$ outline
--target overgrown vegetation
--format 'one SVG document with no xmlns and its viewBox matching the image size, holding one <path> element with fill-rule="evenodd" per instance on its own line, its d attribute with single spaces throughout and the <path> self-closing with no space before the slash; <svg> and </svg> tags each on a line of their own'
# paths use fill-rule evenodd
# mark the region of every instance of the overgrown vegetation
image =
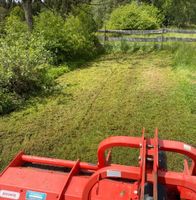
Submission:
<svg viewBox="0 0 196 200">
<path fill-rule="evenodd" d="M 81 7 L 84 9 L 81 11 L 74 11 L 77 13 L 68 16 L 66 20 L 63 19 L 63 17 L 56 13 L 49 11 L 45 11 L 39 14 L 35 19 L 35 25 L 34 32 L 41 34 L 44 38 L 46 42 L 46 48 L 52 53 L 55 58 L 56 62 L 59 63 L 63 62 L 67 60 L 81 58 L 92 58 L 96 54 L 97 50 L 96 44 L 98 43 L 95 37 L 94 32 L 96 31 L 96 27 L 94 23 L 93 19 L 89 18 L 88 14 L 85 12 L 88 12 L 88 7 Z"/>
<path fill-rule="evenodd" d="M 195 69 L 196 71 L 196 65 L 195 67 L 196 61 L 196 45 L 184 44 L 179 45 L 177 49 L 174 53 L 174 67 L 177 68 L 187 69 L 187 68 L 194 71 Z"/>
<path fill-rule="evenodd" d="M 50 11 L 44 11 L 35 17 L 34 30 L 30 32 L 27 25 L 24 20 L 24 13 L 21 8 L 15 7 L 5 21 L 5 33 L 0 41 L 0 73 L 1 79 L 0 90 L 1 88 L 0 114 L 8 113 L 21 105 L 21 103 L 31 95 L 50 89 L 54 84 L 54 79 L 58 77 L 51 75 L 51 71 L 57 71 L 53 70 L 47 71 L 53 66 L 54 67 L 62 64 L 79 57 L 81 59 L 87 60 L 94 57 L 98 51 L 98 41 L 94 34 L 96 27 L 92 19 L 87 18 L 88 7 L 83 7 L 83 11 L 75 10 L 73 14 L 68 16 L 66 20 L 57 13 Z"/>
</svg>

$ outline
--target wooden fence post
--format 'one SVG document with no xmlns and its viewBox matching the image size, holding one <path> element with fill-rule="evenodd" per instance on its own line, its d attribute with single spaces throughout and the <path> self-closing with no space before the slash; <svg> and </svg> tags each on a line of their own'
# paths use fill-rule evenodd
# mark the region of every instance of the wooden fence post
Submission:
<svg viewBox="0 0 196 200">
<path fill-rule="evenodd" d="M 164 28 L 162 29 L 161 40 L 161 49 L 163 49 L 164 36 L 165 30 L 164 32 Z"/>
</svg>

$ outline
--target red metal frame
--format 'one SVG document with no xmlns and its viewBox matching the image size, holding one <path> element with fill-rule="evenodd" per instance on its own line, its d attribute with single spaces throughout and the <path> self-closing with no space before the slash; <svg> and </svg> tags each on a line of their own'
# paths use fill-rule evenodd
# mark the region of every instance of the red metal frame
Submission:
<svg viewBox="0 0 196 200">
<path fill-rule="evenodd" d="M 47 200 L 57 199 L 60 200 L 90 200 L 88 199 L 96 200 L 119 199 L 119 195 L 122 200 L 128 199 L 143 200 L 144 198 L 145 186 L 146 183 L 151 183 L 153 187 L 153 199 L 158 200 L 158 184 L 164 185 L 167 193 L 168 199 L 175 199 L 175 194 L 177 194 L 183 199 L 196 200 L 196 149 L 189 145 L 179 142 L 167 140 L 162 140 L 158 139 L 158 129 L 156 129 L 154 138 L 150 139 L 145 137 L 145 131 L 143 128 L 142 137 L 117 136 L 108 138 L 100 143 L 97 154 L 98 156 L 98 165 L 93 165 L 85 162 L 64 160 L 24 155 L 23 152 L 19 153 L 16 157 L 0 175 L 0 191 L 8 191 L 16 192 L 20 195 L 19 199 L 24 200 L 28 191 L 31 190 L 43 193 L 47 195 Z M 159 151 L 166 151 L 180 153 L 192 159 L 192 163 L 190 169 L 186 160 L 184 163 L 184 172 L 174 172 L 160 169 L 159 164 Z M 138 167 L 113 164 L 110 164 L 111 156 L 111 149 L 114 147 L 121 147 L 136 148 L 140 149 L 139 163 Z M 24 163 L 29 163 L 38 164 L 46 166 L 53 166 L 70 169 L 67 173 L 63 172 L 46 169 L 40 169 L 33 167 L 26 167 Z M 105 153 L 108 149 L 110 151 L 106 157 Z M 0 199 L 9 199 L 0 196 Z"/>
</svg>

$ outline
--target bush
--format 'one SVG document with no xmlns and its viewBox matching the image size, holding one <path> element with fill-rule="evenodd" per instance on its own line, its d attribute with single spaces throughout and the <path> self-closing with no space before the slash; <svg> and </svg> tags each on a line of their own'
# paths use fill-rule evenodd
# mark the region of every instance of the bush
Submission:
<svg viewBox="0 0 196 200">
<path fill-rule="evenodd" d="M 8 90 L 5 90 L 21 96 L 25 96 L 35 92 L 41 90 L 46 87 L 51 82 L 47 76 L 47 64 L 49 61 L 50 54 L 45 48 L 45 41 L 41 35 L 34 35 L 30 33 L 24 19 L 23 12 L 17 7 L 12 10 L 10 15 L 6 21 L 6 36 L 0 40 L 0 68 L 2 77 L 4 77 L 3 81 L 0 86 L 2 86 Z"/>
<path fill-rule="evenodd" d="M 45 41 L 46 47 L 46 49 L 50 51 L 55 58 L 57 63 L 63 61 L 65 58 L 64 52 L 65 44 L 63 38 L 64 37 L 63 34 L 64 19 L 59 15 L 50 11 L 44 11 L 34 18 L 34 33 L 40 35 L 42 35 Z"/>
<path fill-rule="evenodd" d="M 107 23 L 107 28 L 110 29 L 127 29 L 138 30 L 155 29 L 159 28 L 163 19 L 163 17 L 159 14 L 159 10 L 155 7 L 151 5 L 149 5 L 143 4 L 139 6 L 134 2 L 133 3 L 125 5 L 126 6 L 121 6 L 113 11 L 111 14 L 110 18 Z"/>
<path fill-rule="evenodd" d="M 25 21 L 23 10 L 19 7 L 15 7 L 10 13 L 10 15 L 6 18 L 5 29 L 6 34 L 10 34 L 13 36 L 10 39 L 14 41 L 19 37 L 20 37 L 21 34 L 28 33 L 28 27 Z"/>
<path fill-rule="evenodd" d="M 6 114 L 16 109 L 21 103 L 21 99 L 14 93 L 10 93 L 9 91 L 3 90 L 1 87 L 0 94 L 0 115 L 2 114 Z"/>
<path fill-rule="evenodd" d="M 53 80 L 62 74 L 68 71 L 68 67 L 64 66 L 54 69 L 50 68 L 51 64 L 54 64 L 54 58 L 56 63 L 55 64 L 64 63 L 70 59 L 78 58 L 83 59 L 89 58 L 95 55 L 97 51 L 96 43 L 98 43 L 94 34 L 95 26 L 85 11 L 75 10 L 74 13 L 65 20 L 60 16 L 50 11 L 45 11 L 39 14 L 35 19 L 35 26 L 33 32 L 30 32 L 24 19 L 24 12 L 17 6 L 6 19 L 5 28 L 6 34 L 0 40 L 0 114 L 9 112 L 19 107 L 20 104 L 31 95 L 37 94 L 37 93 L 48 89 L 54 84 Z"/>
<path fill-rule="evenodd" d="M 29 36 L 24 34 L 23 37 L 18 38 L 16 42 L 9 43 L 10 39 L 10 34 L 8 38 L 4 38 L 0 43 L 0 65 L 4 71 L 7 77 L 6 81 L 7 83 L 7 87 L 11 91 L 15 92 L 20 95 L 25 95 L 31 93 L 35 91 L 41 90 L 48 85 L 50 81 L 48 80 L 47 75 L 47 66 L 49 54 L 44 47 L 44 42 L 41 36 L 38 38 L 34 38 L 33 35 Z"/>
<path fill-rule="evenodd" d="M 6 30 L 7 34 L 2 38 L 0 40 L 0 114 L 7 113 L 19 107 L 22 102 L 31 95 L 48 88 L 53 84 L 52 80 L 47 74 L 50 55 L 48 51 L 45 48 L 45 41 L 41 35 L 39 37 L 29 33 L 28 29 L 24 28 L 27 25 L 16 16 L 11 16 L 7 18 L 6 26 L 7 28 Z M 21 29 L 17 28 L 19 23 Z"/>
<path fill-rule="evenodd" d="M 34 32 L 43 35 L 46 42 L 46 48 L 55 56 L 56 60 L 56 65 L 69 59 L 74 59 L 82 56 L 88 58 L 96 54 L 96 49 L 97 51 L 96 45 L 98 42 L 94 34 L 96 27 L 92 19 L 91 20 L 86 11 L 80 10 L 75 10 L 72 15 L 68 16 L 65 21 L 61 16 L 50 11 L 45 11 L 39 14 L 39 16 L 35 17 L 35 25 Z"/>
<path fill-rule="evenodd" d="M 101 46 L 96 36 L 95 35 L 96 29 L 97 31 L 97 26 L 94 20 L 93 20 L 91 11 L 90 7 L 86 6 L 81 6 L 73 11 L 72 15 L 69 16 L 66 21 L 64 27 L 64 37 L 66 45 L 66 48 L 68 56 L 74 58 L 78 57 L 83 58 L 87 58 L 87 59 L 91 58 L 96 55 L 101 48 Z"/>
<path fill-rule="evenodd" d="M 8 85 L 9 78 L 9 74 L 5 72 L 5 71 L 0 65 L 0 115 L 4 113 L 7 113 L 15 109 L 19 103 L 19 99 L 17 95 L 16 94 L 9 91 L 7 87 Z"/>
<path fill-rule="evenodd" d="M 89 32 L 88 28 L 83 23 L 78 16 L 69 16 L 64 25 L 64 33 L 65 45 L 65 49 L 66 53 L 69 58 L 83 57 L 87 57 L 87 58 L 91 57 L 96 53 L 95 38 L 94 34 L 91 32 Z"/>
<path fill-rule="evenodd" d="M 57 78 L 65 73 L 69 72 L 70 70 L 68 66 L 69 65 L 63 64 L 65 65 L 61 65 L 58 67 L 53 67 L 49 69 L 48 74 L 52 79 L 56 79 Z"/>
</svg>

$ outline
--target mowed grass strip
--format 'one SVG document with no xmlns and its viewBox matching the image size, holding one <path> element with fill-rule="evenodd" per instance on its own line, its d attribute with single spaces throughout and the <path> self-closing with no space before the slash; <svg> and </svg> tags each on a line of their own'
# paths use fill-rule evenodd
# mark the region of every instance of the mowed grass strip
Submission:
<svg viewBox="0 0 196 200">
<path fill-rule="evenodd" d="M 154 128 L 159 127 L 159 138 L 183 141 L 192 145 L 196 144 L 196 111 L 195 91 L 195 81 L 193 73 L 188 70 L 179 69 L 173 69 L 171 56 L 166 52 L 142 54 L 113 54 L 102 57 L 93 62 L 87 64 L 77 70 L 65 74 L 57 80 L 61 86 L 61 91 L 43 99 L 40 99 L 30 106 L 22 110 L 0 118 L 0 168 L 5 167 L 12 158 L 18 151 L 23 150 L 28 154 L 75 160 L 78 158 L 85 161 L 92 162 L 97 162 L 96 152 L 99 142 L 108 136 L 117 135 L 122 135 L 141 136 L 141 131 L 144 126 L 149 136 L 153 136 Z M 113 162 L 125 163 L 126 164 L 137 163 L 137 151 L 131 151 L 127 149 L 122 150 L 118 148 L 113 150 Z M 182 169 L 181 157 L 172 154 L 168 156 L 171 169 Z"/>
</svg>

